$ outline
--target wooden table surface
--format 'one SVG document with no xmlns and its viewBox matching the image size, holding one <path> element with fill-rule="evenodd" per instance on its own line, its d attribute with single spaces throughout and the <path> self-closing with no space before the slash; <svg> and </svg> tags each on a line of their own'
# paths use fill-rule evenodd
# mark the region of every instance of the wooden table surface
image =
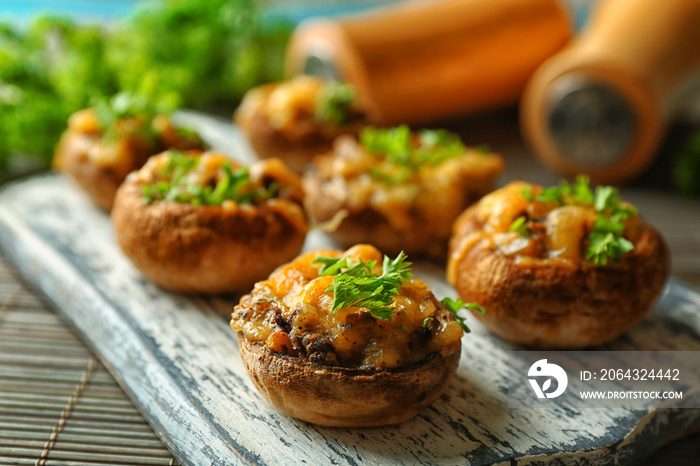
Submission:
<svg viewBox="0 0 700 466">
<path fill-rule="evenodd" d="M 174 464 L 174 460 L 111 377 L 65 325 L 4 263 L 0 263 L 0 432 L 0 464 L 93 464 L 99 462 L 114 464 Z M 643 215 L 660 229 L 669 243 L 674 261 L 673 275 L 700 288 L 700 202 L 679 198 L 664 192 L 634 186 L 622 190 L 626 197 L 638 204 Z M 468 144 L 490 143 L 493 148 L 504 155 L 508 169 L 502 181 L 516 178 L 545 183 L 555 182 L 558 178 L 540 167 L 528 154 L 519 138 L 512 112 L 507 111 L 488 116 L 446 124 L 462 134 Z M 682 465 L 700 464 L 700 435 L 696 434 L 677 441 L 659 451 L 648 460 L 647 465 L 677 464 Z"/>
</svg>

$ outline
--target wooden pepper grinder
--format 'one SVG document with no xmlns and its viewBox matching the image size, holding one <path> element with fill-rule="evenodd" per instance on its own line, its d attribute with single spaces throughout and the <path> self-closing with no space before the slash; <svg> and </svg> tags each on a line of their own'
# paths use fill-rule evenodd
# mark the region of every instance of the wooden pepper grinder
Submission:
<svg viewBox="0 0 700 466">
<path fill-rule="evenodd" d="M 521 124 L 524 135 L 537 155 L 549 166 L 566 175 L 588 173 L 594 181 L 608 183 L 622 182 L 640 172 L 650 163 L 670 121 L 693 89 L 700 84 L 700 0 L 603 0 L 583 33 L 564 50 L 550 59 L 539 68 L 529 82 L 521 102 Z"/>
<path fill-rule="evenodd" d="M 286 71 L 288 77 L 302 73 L 320 75 L 349 82 L 356 87 L 360 101 L 367 110 L 371 121 L 382 124 L 415 123 L 500 105 L 517 101 L 528 79 L 537 67 L 565 45 L 572 35 L 574 20 L 570 11 L 570 1 L 548 0 L 415 0 L 408 1 L 342 20 L 310 20 L 301 24 L 294 33 L 287 50 Z"/>
</svg>

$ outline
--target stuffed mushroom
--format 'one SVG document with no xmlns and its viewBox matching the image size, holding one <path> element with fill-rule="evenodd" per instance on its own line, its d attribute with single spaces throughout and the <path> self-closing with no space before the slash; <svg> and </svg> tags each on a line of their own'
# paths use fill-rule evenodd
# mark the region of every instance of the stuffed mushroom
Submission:
<svg viewBox="0 0 700 466">
<path fill-rule="evenodd" d="M 134 111 L 128 107 L 127 95 L 119 95 L 114 101 L 76 112 L 69 119 L 68 128 L 62 136 L 57 146 L 53 163 L 55 169 L 69 174 L 88 194 L 97 206 L 105 210 L 111 209 L 116 191 L 129 173 L 140 168 L 150 156 L 171 148 L 180 150 L 203 149 L 203 143 L 197 134 L 189 129 L 176 127 L 168 116 L 145 110 Z"/>
<path fill-rule="evenodd" d="M 240 351 L 252 381 L 267 400 L 290 416 L 320 425 L 357 427 L 393 424 L 407 420 L 440 396 L 446 389 L 459 361 L 463 320 L 438 301 L 424 282 L 412 277 L 405 255 L 401 254 L 392 260 L 370 245 L 357 245 L 344 252 L 333 250 L 321 250 L 304 254 L 278 269 L 267 279 L 256 284 L 252 292 L 242 298 L 232 314 L 231 327 L 237 332 Z"/>
<path fill-rule="evenodd" d="M 428 130 L 412 133 L 406 125 L 390 129 L 377 129 L 369 127 L 361 132 L 359 139 L 348 136 L 338 138 L 332 152 L 315 158 L 304 175 L 305 207 L 311 220 L 317 223 L 341 222 L 331 234 L 341 245 L 346 247 L 359 241 L 373 244 L 390 254 L 395 254 L 402 250 L 409 254 L 434 258 L 444 258 L 452 223 L 463 210 L 492 189 L 495 180 L 503 168 L 502 158 L 486 149 L 465 147 L 457 136 L 443 130 Z"/>
<path fill-rule="evenodd" d="M 593 192 L 586 177 L 579 177 L 576 183 L 546 188 L 522 182 L 515 182 L 484 197 L 481 201 L 464 212 L 456 222 L 450 244 L 447 277 L 463 299 L 479 301 L 489 312 L 478 317 L 493 333 L 512 343 L 543 348 L 580 348 L 600 344 L 614 339 L 628 331 L 650 312 L 661 293 L 670 271 L 669 251 L 661 235 L 640 217 L 635 207 L 621 199 L 615 188 L 600 186 Z"/>
<path fill-rule="evenodd" d="M 278 159 L 269 159 L 246 168 L 220 154 L 193 151 L 183 152 L 171 150 L 153 157 L 138 171 L 132 173 L 118 190 L 112 214 L 117 242 L 126 255 L 146 278 L 167 289 L 188 293 L 216 293 L 247 290 L 257 281 L 264 278 L 278 265 L 293 258 L 300 251 L 307 232 L 307 224 L 301 203 L 302 193 L 299 178 Z"/>
<path fill-rule="evenodd" d="M 342 134 L 356 134 L 365 123 L 365 118 L 356 100 L 355 92 L 351 85 L 332 81 L 325 81 L 313 76 L 299 76 L 285 82 L 265 85 L 255 88 L 247 93 L 234 118 L 236 124 L 245 132 L 257 154 L 262 158 L 281 157 L 294 170 L 301 173 L 308 162 L 316 155 L 327 152 L 332 146 L 333 139 Z"/>
</svg>

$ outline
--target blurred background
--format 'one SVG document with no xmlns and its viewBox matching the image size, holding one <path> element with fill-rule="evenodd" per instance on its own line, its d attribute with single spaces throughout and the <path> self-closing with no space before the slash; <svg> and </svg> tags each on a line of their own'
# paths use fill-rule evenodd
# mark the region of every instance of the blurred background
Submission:
<svg viewBox="0 0 700 466">
<path fill-rule="evenodd" d="M 120 90 L 140 94 L 167 107 L 197 109 L 228 118 L 249 88 L 298 73 L 310 72 L 352 82 L 371 107 L 375 123 L 445 126 L 462 134 L 468 144 L 490 143 L 498 152 L 524 140 L 528 149 L 522 154 L 559 175 L 590 174 L 594 181 L 630 184 L 693 196 L 700 196 L 700 5 L 695 0 L 671 0 L 660 11 L 652 0 L 436 0 L 287 1 L 219 0 L 104 0 L 92 1 L 4 0 L 0 6 L 0 173 L 3 180 L 48 167 L 55 145 L 71 113 Z M 313 20 L 320 15 L 332 20 Z"/>
</svg>

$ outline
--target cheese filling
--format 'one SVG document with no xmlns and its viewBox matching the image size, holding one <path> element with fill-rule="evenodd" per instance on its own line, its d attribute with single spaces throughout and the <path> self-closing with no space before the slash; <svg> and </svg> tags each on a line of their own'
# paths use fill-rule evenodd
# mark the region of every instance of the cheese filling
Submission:
<svg viewBox="0 0 700 466">
<path fill-rule="evenodd" d="M 177 151 L 167 151 L 150 158 L 144 166 L 132 175 L 141 186 L 144 202 L 168 201 L 210 206 L 220 206 L 227 212 L 238 211 L 245 214 L 256 215 L 259 209 L 278 213 L 289 220 L 299 231 L 306 231 L 308 227 L 301 205 L 303 195 L 299 178 L 278 159 L 269 159 L 258 162 L 250 167 L 243 166 L 222 154 L 198 151 L 181 152 Z"/>
<path fill-rule="evenodd" d="M 456 266 L 464 256 L 476 248 L 493 250 L 515 259 L 516 264 L 523 266 L 546 265 L 573 267 L 593 264 L 587 254 L 591 242 L 590 235 L 594 229 L 600 213 L 592 202 L 577 204 L 550 202 L 527 198 L 542 193 L 543 187 L 522 182 L 513 182 L 508 185 L 486 196 L 455 223 L 455 232 L 466 232 L 453 241 L 448 266 L 448 281 L 454 283 L 456 279 Z M 621 206 L 633 213 L 620 224 L 624 226 L 624 238 L 634 244 L 638 239 L 642 221 L 630 204 L 622 202 Z"/>
<path fill-rule="evenodd" d="M 494 154 L 485 154 L 476 149 L 466 147 L 463 153 L 435 164 L 425 164 L 414 170 L 396 164 L 365 149 L 355 138 L 347 136 L 337 139 L 332 153 L 317 158 L 314 163 L 329 195 L 338 199 L 350 213 L 359 213 L 365 210 L 371 210 L 381 214 L 395 230 L 406 231 L 416 226 L 416 219 L 421 223 L 418 227 L 427 231 L 429 237 L 447 238 L 450 234 L 452 222 L 468 205 L 490 190 L 494 180 L 503 168 L 502 158 Z"/>
<path fill-rule="evenodd" d="M 328 250 L 317 251 L 302 255 L 292 262 L 279 268 L 266 280 L 258 283 L 251 294 L 244 296 L 232 315 L 231 327 L 248 340 L 264 344 L 272 351 L 323 365 L 369 370 L 401 367 L 422 361 L 434 353 L 446 355 L 459 351 L 462 332 L 462 328 L 434 297 L 429 287 L 420 279 L 412 278 L 401 283 L 399 294 L 393 296 L 391 320 L 378 319 L 364 307 L 347 307 L 332 311 L 334 294 L 326 290 L 334 280 L 333 276 L 319 276 L 320 264 L 313 262 L 318 257 L 351 257 L 355 260 L 374 261 L 381 264 L 382 256 L 375 247 L 360 244 L 344 252 Z"/>
</svg>

